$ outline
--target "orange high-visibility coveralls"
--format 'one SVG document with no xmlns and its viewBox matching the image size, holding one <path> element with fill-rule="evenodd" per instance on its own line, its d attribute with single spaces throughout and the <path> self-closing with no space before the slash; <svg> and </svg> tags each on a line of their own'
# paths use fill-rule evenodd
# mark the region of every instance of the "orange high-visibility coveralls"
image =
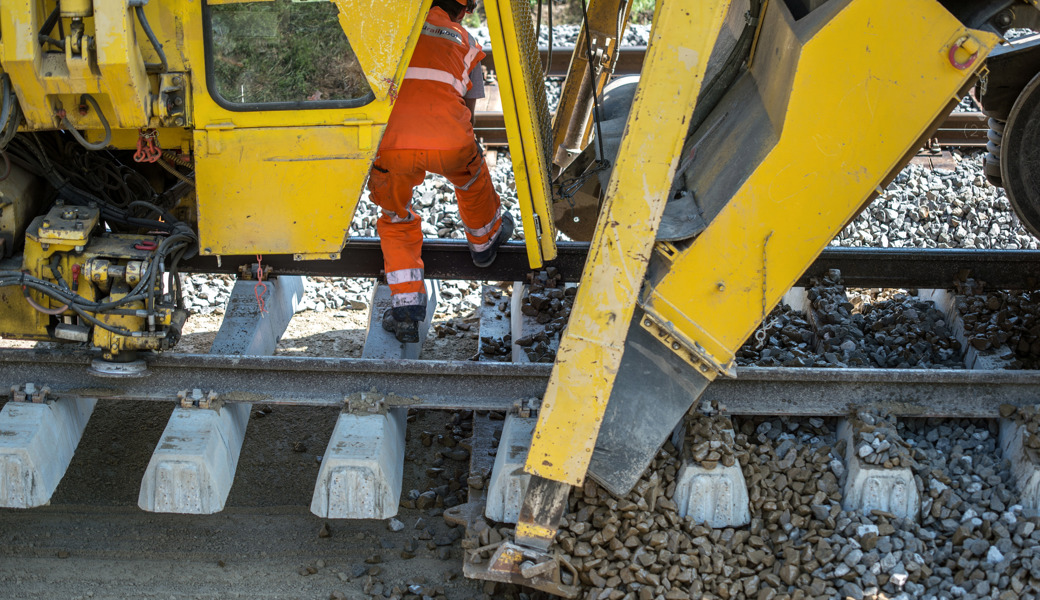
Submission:
<svg viewBox="0 0 1040 600">
<path fill-rule="evenodd" d="M 405 75 L 370 175 L 368 186 L 371 198 L 382 210 L 377 224 L 384 260 L 386 278 L 392 293 L 392 307 L 408 307 L 411 319 L 424 321 L 426 300 L 421 249 L 423 235 L 420 219 L 412 208 L 413 188 L 424 180 L 427 171 L 443 175 L 454 185 L 460 213 L 471 252 L 481 252 L 491 247 L 502 221 L 501 204 L 473 132 L 472 115 L 463 98 L 471 86 L 469 75 L 485 54 L 461 25 L 452 21 L 444 10 L 434 6 L 429 13 Z"/>
</svg>

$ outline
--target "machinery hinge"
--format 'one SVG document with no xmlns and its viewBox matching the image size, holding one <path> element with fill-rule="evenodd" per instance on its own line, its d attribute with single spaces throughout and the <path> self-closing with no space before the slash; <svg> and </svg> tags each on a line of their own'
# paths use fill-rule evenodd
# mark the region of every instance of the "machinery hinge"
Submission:
<svg viewBox="0 0 1040 600">
<path fill-rule="evenodd" d="M 539 238 L 542 234 L 542 229 L 539 216 L 538 214 L 533 214 L 533 218 L 535 229 L 536 234 Z"/>
<path fill-rule="evenodd" d="M 670 263 L 674 262 L 674 260 L 679 253 L 678 248 L 673 243 L 665 241 L 659 241 L 654 245 L 660 256 Z"/>
</svg>

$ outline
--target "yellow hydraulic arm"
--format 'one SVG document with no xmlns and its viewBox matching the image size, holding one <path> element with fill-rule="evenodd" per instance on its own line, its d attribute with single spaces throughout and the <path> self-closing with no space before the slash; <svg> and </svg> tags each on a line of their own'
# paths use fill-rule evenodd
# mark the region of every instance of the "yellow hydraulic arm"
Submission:
<svg viewBox="0 0 1040 600">
<path fill-rule="evenodd" d="M 546 527 L 540 504 L 546 498 L 565 496 L 569 485 L 581 485 L 593 450 L 599 426 L 622 356 L 623 345 L 650 255 L 685 135 L 684 121 L 692 111 L 704 77 L 707 62 L 730 0 L 664 0 L 660 5 L 641 80 L 583 275 L 582 281 L 541 408 L 525 469 L 534 476 L 516 529 L 518 543 L 544 549 L 551 543 L 559 515 L 551 516 L 553 528 Z M 549 503 L 562 511 L 558 501 Z"/>
<path fill-rule="evenodd" d="M 592 0 L 587 8 L 588 22 L 584 24 L 575 45 L 569 68 L 553 123 L 553 141 L 551 147 L 556 149 L 553 159 L 554 178 L 589 144 L 593 120 L 593 97 L 599 95 L 611 77 L 617 60 L 620 41 L 628 21 L 632 3 L 628 0 Z M 595 73 L 595 80 L 590 69 L 590 54 Z"/>
</svg>

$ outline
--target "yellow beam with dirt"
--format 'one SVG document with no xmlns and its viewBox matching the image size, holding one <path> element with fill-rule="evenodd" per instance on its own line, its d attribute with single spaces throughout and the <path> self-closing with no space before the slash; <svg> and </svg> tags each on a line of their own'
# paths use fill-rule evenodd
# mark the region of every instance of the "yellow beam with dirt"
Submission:
<svg viewBox="0 0 1040 600">
<path fill-rule="evenodd" d="M 999 38 L 993 34 L 967 29 L 934 0 L 847 0 L 820 8 L 833 16 L 812 30 L 799 29 L 782 2 L 770 2 L 751 70 L 769 119 L 781 133 L 777 142 L 705 230 L 684 250 L 663 244 L 658 255 L 669 265 L 664 275 L 651 284 L 642 305 L 657 324 L 692 350 L 724 369 L 742 344 L 828 243 L 874 196 L 920 144 L 929 127 L 949 111 Z M 719 130 L 739 130 L 739 125 L 725 124 Z M 735 153 L 730 161 L 755 152 Z"/>
<path fill-rule="evenodd" d="M 692 112 L 704 78 L 707 62 L 729 7 L 730 0 L 663 0 L 659 5 L 641 79 L 611 179 L 568 326 L 565 331 L 539 415 L 525 469 L 527 473 L 572 485 L 582 485 L 622 354 L 626 336 L 686 133 L 685 121 Z"/>
</svg>

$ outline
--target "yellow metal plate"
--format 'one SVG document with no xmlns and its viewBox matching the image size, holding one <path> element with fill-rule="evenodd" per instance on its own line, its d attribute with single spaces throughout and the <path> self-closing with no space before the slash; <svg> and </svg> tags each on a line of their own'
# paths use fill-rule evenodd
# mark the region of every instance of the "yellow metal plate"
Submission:
<svg viewBox="0 0 1040 600">
<path fill-rule="evenodd" d="M 621 359 L 638 292 L 642 286 L 655 235 L 673 179 L 686 130 L 684 126 L 695 105 L 709 57 L 730 4 L 729 0 L 663 0 L 659 7 L 640 82 L 612 174 L 579 289 L 544 398 L 525 467 L 526 472 L 572 485 L 582 485 Z"/>
<path fill-rule="evenodd" d="M 496 52 L 496 67 L 503 111 L 530 264 L 532 268 L 540 268 L 544 262 L 556 258 L 556 232 L 551 210 L 551 191 L 549 182 L 551 126 L 542 70 L 530 12 L 530 4 L 525 0 L 486 0 L 484 4 L 487 14 L 489 34 Z"/>
<path fill-rule="evenodd" d="M 368 172 L 367 166 L 374 152 L 371 144 L 382 134 L 360 133 L 373 129 L 370 124 L 361 127 L 297 127 L 196 131 L 197 183 L 201 253 L 223 255 L 268 253 L 305 254 L 309 258 L 338 258 Z M 367 139 L 368 150 L 359 149 L 358 137 Z"/>
<path fill-rule="evenodd" d="M 976 68 L 999 39 L 992 34 L 967 30 L 937 2 L 930 0 L 847 0 L 830 22 L 805 40 L 796 66 L 782 65 L 785 59 L 798 56 L 796 48 L 781 53 L 774 37 L 763 34 L 753 68 L 772 118 L 783 119 L 780 140 L 701 235 L 676 257 L 668 275 L 651 292 L 644 307 L 689 342 L 699 343 L 720 363 L 727 363 L 773 306 L 899 164 L 972 76 L 972 71 L 955 69 L 947 56 L 951 47 L 961 36 L 972 35 L 982 44 Z M 768 79 L 776 71 L 793 73 L 790 81 Z M 781 3 L 774 2 L 769 10 L 786 10 Z"/>
</svg>

